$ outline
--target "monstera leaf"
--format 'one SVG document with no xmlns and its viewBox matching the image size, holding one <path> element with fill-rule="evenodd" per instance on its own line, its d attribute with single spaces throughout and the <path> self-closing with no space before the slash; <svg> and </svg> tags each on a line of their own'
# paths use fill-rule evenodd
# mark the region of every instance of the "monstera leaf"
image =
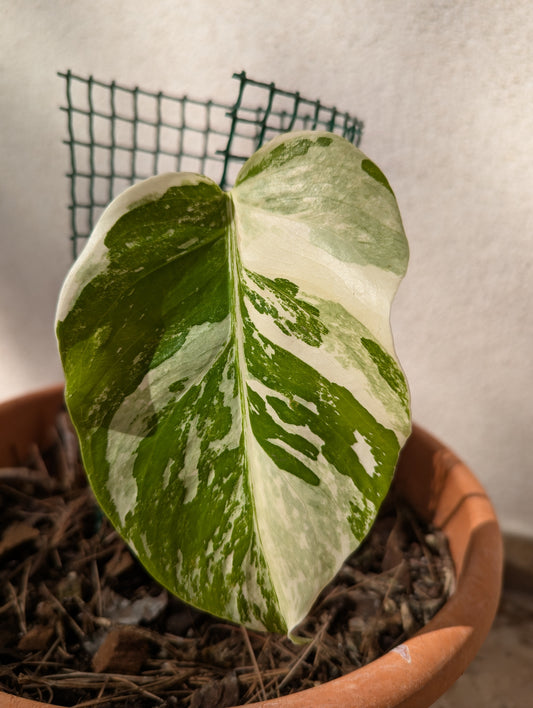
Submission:
<svg viewBox="0 0 533 708">
<path fill-rule="evenodd" d="M 366 535 L 389 486 L 400 448 L 410 431 L 408 390 L 394 354 L 389 322 L 390 304 L 407 264 L 408 250 L 395 199 L 383 173 L 352 144 L 330 133 L 302 132 L 283 135 L 262 148 L 244 165 L 231 192 L 225 194 L 212 180 L 192 174 L 164 174 L 133 186 L 110 204 L 64 284 L 58 308 L 57 334 L 66 378 L 66 401 L 80 439 L 84 465 L 102 508 L 151 574 L 175 594 L 199 608 L 252 627 L 289 632 L 304 618 L 317 594 Z"/>
</svg>

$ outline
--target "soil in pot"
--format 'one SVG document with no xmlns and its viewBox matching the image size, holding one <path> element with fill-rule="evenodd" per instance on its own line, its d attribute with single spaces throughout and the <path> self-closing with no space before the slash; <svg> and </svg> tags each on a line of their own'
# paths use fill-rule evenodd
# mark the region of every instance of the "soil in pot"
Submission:
<svg viewBox="0 0 533 708">
<path fill-rule="evenodd" d="M 57 419 L 54 445 L 42 455 L 35 444 L 30 461 L 20 467 L 0 471 L 0 690 L 33 699 L 65 706 L 170 707 L 206 708 L 240 705 L 295 692 L 344 675 L 374 660 L 414 634 L 439 610 L 453 590 L 453 566 L 443 533 L 420 522 L 391 491 L 367 540 L 346 562 L 332 583 L 324 590 L 298 633 L 309 637 L 308 644 L 296 646 L 285 637 L 248 631 L 190 608 L 164 590 L 146 574 L 97 507 L 80 463 L 76 439 L 64 411 Z"/>
</svg>

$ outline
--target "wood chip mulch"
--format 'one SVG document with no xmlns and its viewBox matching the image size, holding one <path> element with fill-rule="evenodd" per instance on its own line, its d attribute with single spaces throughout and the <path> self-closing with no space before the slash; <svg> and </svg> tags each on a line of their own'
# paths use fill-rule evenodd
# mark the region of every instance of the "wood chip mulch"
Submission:
<svg viewBox="0 0 533 708">
<path fill-rule="evenodd" d="M 97 507 L 80 463 L 77 442 L 65 412 L 56 422 L 56 444 L 42 456 L 35 445 L 30 459 L 21 467 L 0 469 L 0 691 L 63 706 L 111 708 L 208 708 L 241 705 L 302 690 L 351 672 L 382 655 L 417 631 L 439 610 L 454 589 L 453 565 L 442 532 L 423 526 L 408 508 L 389 496 L 367 540 L 346 562 L 332 583 L 323 591 L 298 633 L 310 638 L 305 645 L 295 645 L 285 637 L 246 630 L 190 608 L 164 590 L 148 576 Z"/>
</svg>

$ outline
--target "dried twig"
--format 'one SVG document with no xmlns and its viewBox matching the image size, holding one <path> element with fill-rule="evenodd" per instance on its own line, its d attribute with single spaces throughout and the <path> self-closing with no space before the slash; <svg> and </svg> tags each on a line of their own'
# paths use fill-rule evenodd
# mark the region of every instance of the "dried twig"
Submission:
<svg viewBox="0 0 533 708">
<path fill-rule="evenodd" d="M 290 682 L 302 664 L 307 658 L 311 651 L 315 649 L 322 640 L 329 626 L 331 619 L 328 617 L 325 623 L 321 627 L 311 642 L 306 646 L 304 650 L 293 664 L 289 668 L 288 672 L 277 688 L 281 692 L 284 687 Z"/>
<path fill-rule="evenodd" d="M 86 636 L 82 629 L 66 610 L 59 600 L 53 594 L 43 582 L 40 587 L 41 594 L 45 595 L 67 621 L 71 627 L 81 640 L 86 639 Z"/>
<path fill-rule="evenodd" d="M 245 627 L 242 627 L 242 634 L 251 659 L 254 670 L 260 689 L 260 693 L 262 700 L 266 700 L 266 694 L 262 676 L 257 661 L 250 639 L 248 632 Z"/>
<path fill-rule="evenodd" d="M 20 604 L 16 591 L 12 584 L 8 580 L 7 584 L 8 591 L 11 598 L 11 603 L 15 608 L 16 614 L 18 621 L 19 626 L 19 630 L 21 634 L 26 634 L 26 625 L 25 616 Z"/>
</svg>

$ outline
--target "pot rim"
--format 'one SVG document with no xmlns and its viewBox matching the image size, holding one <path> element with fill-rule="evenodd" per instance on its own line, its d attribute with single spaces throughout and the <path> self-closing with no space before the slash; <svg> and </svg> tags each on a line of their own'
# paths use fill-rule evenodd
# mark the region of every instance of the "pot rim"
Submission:
<svg viewBox="0 0 533 708">
<path fill-rule="evenodd" d="M 456 590 L 445 605 L 417 634 L 371 663 L 337 679 L 281 698 L 257 702 L 251 705 L 268 708 L 307 708 L 313 704 L 325 708 L 423 708 L 430 705 L 454 683 L 474 657 L 484 640 L 495 617 L 500 597 L 503 561 L 503 543 L 495 512 L 485 491 L 469 468 L 440 441 L 415 424 L 411 435 L 401 453 L 394 483 L 397 489 L 423 518 L 430 520 L 446 534 L 456 569 Z M 0 430 L 0 465 L 10 456 L 21 456 L 23 446 L 35 440 L 44 446 L 43 425 L 51 421 L 63 404 L 64 383 L 0 402 L 0 415 L 21 438 L 15 446 Z M 9 708 L 42 708 L 45 704 L 0 691 L 1 704 Z"/>
</svg>

